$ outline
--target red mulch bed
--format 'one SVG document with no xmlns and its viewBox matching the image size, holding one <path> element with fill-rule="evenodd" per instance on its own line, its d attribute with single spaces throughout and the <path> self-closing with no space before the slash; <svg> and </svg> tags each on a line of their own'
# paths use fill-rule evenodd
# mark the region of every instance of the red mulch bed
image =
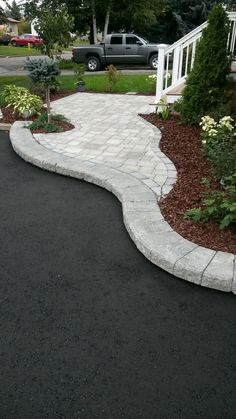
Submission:
<svg viewBox="0 0 236 419">
<path fill-rule="evenodd" d="M 3 116 L 3 117 L 0 121 L 1 122 L 6 123 L 10 123 L 10 124 L 17 120 L 23 120 L 27 122 L 27 120 L 15 113 L 14 115 L 13 110 L 13 109 L 9 107 L 4 107 L 1 109 Z M 59 127 L 64 131 L 62 132 L 70 130 L 74 128 L 74 125 L 69 122 L 65 121 L 59 121 L 53 120 L 53 124 L 57 125 Z M 33 131 L 35 133 L 44 133 L 44 130 L 42 129 L 38 129 Z M 30 117 L 30 120 L 34 120 L 37 119 L 37 115 L 35 115 Z"/>
<path fill-rule="evenodd" d="M 220 230 L 218 224 L 213 222 L 203 223 L 195 223 L 189 220 L 185 220 L 183 216 L 186 210 L 196 207 L 200 207 L 201 203 L 201 193 L 207 190 L 201 183 L 202 178 L 209 178 L 212 189 L 220 189 L 220 184 L 215 180 L 209 163 L 204 156 L 202 150 L 200 136 L 200 129 L 197 127 L 191 127 L 180 125 L 178 116 L 171 116 L 171 118 L 165 121 L 154 114 L 142 115 L 143 118 L 159 128 L 162 133 L 162 138 L 160 144 L 161 151 L 167 155 L 174 164 L 178 173 L 178 178 L 176 183 L 168 196 L 160 201 L 160 206 L 163 216 L 173 228 L 176 231 L 185 238 L 200 245 L 214 250 L 230 252 L 236 254 L 236 227 L 234 226 L 224 230 Z"/>
</svg>

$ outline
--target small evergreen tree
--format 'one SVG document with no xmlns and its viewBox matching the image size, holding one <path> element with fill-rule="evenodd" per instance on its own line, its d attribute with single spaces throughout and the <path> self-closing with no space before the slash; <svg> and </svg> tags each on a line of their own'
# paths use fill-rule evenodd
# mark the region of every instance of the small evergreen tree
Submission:
<svg viewBox="0 0 236 419">
<path fill-rule="evenodd" d="M 179 107 L 182 118 L 185 123 L 194 124 L 199 122 L 201 117 L 214 111 L 228 101 L 226 85 L 226 75 L 229 70 L 229 59 L 227 53 L 227 44 L 229 28 L 229 23 L 227 15 L 222 6 L 216 5 L 209 15 L 209 22 L 207 28 L 203 30 L 203 34 L 196 49 L 196 55 L 193 68 L 187 79 L 185 88 L 183 92 L 183 97 Z"/>
<path fill-rule="evenodd" d="M 28 59 L 26 62 L 26 67 L 29 72 L 29 77 L 34 83 L 43 85 L 45 89 L 46 95 L 47 112 L 48 118 L 48 123 L 52 122 L 51 121 L 50 97 L 50 87 L 53 86 L 57 83 L 56 76 L 60 75 L 60 71 L 57 63 L 54 59 L 46 58 L 34 59 Z"/>
</svg>

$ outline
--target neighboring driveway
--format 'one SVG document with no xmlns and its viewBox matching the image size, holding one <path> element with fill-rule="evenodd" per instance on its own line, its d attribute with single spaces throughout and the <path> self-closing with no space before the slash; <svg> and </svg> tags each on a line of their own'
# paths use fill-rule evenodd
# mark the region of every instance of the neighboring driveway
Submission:
<svg viewBox="0 0 236 419">
<path fill-rule="evenodd" d="M 235 356 L 236 334 L 236 313 L 235 296 L 195 286 L 173 277 L 150 263 L 135 247 L 123 225 L 121 206 L 112 194 L 91 184 L 49 173 L 27 164 L 13 152 L 6 134 L 0 134 L 0 198 L 1 240 L 0 244 L 1 346 L 0 416 L 5 419 L 60 419 L 65 418 L 72 419 L 160 419 L 198 419 L 235 419 L 236 360 Z"/>
</svg>

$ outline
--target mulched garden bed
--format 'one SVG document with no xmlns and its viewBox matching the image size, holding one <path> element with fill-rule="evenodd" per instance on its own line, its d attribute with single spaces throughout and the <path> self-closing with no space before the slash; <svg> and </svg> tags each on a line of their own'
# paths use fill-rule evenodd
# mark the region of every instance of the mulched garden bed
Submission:
<svg viewBox="0 0 236 419">
<path fill-rule="evenodd" d="M 181 125 L 178 116 L 172 116 L 165 121 L 153 114 L 142 115 L 143 118 L 157 127 L 161 130 L 162 134 L 160 145 L 161 151 L 167 155 L 174 164 L 178 173 L 178 178 L 176 183 L 168 196 L 160 201 L 160 206 L 163 216 L 176 232 L 185 238 L 204 247 L 236 254 L 236 226 L 224 230 L 220 230 L 218 224 L 213 222 L 203 223 L 194 223 L 193 221 L 184 219 L 183 216 L 186 210 L 196 207 L 200 207 L 201 195 L 206 189 L 201 182 L 202 178 L 208 178 L 212 189 L 221 189 L 220 184 L 215 180 L 209 163 L 204 156 L 202 150 L 200 136 L 200 129 L 197 127 L 189 127 Z"/>
<path fill-rule="evenodd" d="M 13 113 L 13 109 L 9 107 L 4 107 L 0 109 L 2 110 L 3 117 L 0 121 L 2 123 L 10 123 L 10 124 L 16 121 L 17 120 L 22 120 L 26 122 L 28 121 L 24 118 L 18 115 Z M 72 130 L 75 126 L 69 122 L 65 121 L 61 121 L 53 120 L 53 124 L 56 125 L 61 128 L 63 132 L 65 131 Z M 38 129 L 33 131 L 35 133 L 42 133 L 45 131 L 42 129 Z M 30 121 L 37 119 L 37 115 L 35 115 L 30 117 Z"/>
</svg>

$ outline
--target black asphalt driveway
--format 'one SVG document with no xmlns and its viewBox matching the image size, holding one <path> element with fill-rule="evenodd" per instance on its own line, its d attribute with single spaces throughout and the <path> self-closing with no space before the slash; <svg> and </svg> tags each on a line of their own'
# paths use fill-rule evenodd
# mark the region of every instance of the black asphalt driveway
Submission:
<svg viewBox="0 0 236 419">
<path fill-rule="evenodd" d="M 128 235 L 122 222 L 121 205 L 114 196 L 101 188 L 76 180 L 48 173 L 26 163 L 13 153 L 6 134 L 0 134 L 0 211 L 1 229 L 0 252 L 0 419 L 96 419 L 196 419 L 236 419 L 236 296 L 202 288 L 177 279 L 154 266 L 138 251 Z"/>
</svg>

